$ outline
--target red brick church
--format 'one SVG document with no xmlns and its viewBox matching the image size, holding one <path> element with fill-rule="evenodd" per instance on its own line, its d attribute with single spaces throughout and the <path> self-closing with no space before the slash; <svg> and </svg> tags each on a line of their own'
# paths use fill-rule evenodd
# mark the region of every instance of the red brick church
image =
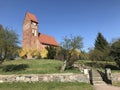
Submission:
<svg viewBox="0 0 120 90">
<path fill-rule="evenodd" d="M 31 48 L 35 48 L 40 50 L 46 47 L 47 46 L 53 46 L 58 47 L 59 45 L 57 41 L 56 41 L 54 37 L 43 34 L 38 32 L 38 27 L 39 23 L 35 15 L 29 12 L 27 12 L 25 16 L 23 24 L 22 37 L 22 48 L 28 49 L 29 50 Z"/>
</svg>

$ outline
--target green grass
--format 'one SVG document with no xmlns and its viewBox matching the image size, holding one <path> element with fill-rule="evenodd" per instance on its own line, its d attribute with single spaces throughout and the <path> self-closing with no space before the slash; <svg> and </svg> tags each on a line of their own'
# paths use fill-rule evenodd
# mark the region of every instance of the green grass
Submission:
<svg viewBox="0 0 120 90">
<path fill-rule="evenodd" d="M 42 82 L 38 83 L 39 82 L 35 83 L 0 83 L 0 90 L 93 90 L 92 85 L 85 83 L 81 83 L 75 82 L 71 83 L 73 82 L 63 82 L 65 83 L 61 82 L 48 82 L 50 83 L 46 82 Z"/>
<path fill-rule="evenodd" d="M 60 69 L 63 63 L 62 61 L 55 60 L 43 59 L 33 60 L 29 60 L 17 59 L 19 60 L 5 61 L 0 65 L 0 74 L 48 74 L 57 73 L 61 73 L 60 71 Z M 87 66 L 91 68 L 91 65 L 93 69 L 96 68 L 98 68 L 104 71 L 105 71 L 105 68 L 106 66 L 111 68 L 112 70 L 112 72 L 120 72 L 120 68 L 119 70 L 118 68 L 115 63 L 116 62 L 108 62 L 106 63 L 105 61 L 101 61 L 93 62 L 89 60 L 78 60 L 77 63 L 86 65 Z M 66 70 L 63 72 L 62 73 L 80 73 L 80 71 L 78 69 L 74 68 L 72 69 Z"/>
<path fill-rule="evenodd" d="M 119 86 L 120 88 L 120 82 L 114 82 L 113 85 L 115 86 Z"/>
<path fill-rule="evenodd" d="M 107 61 L 98 61 L 84 60 L 78 60 L 77 63 L 82 64 L 83 64 L 89 67 L 89 68 L 96 69 L 96 68 L 104 72 L 105 70 L 105 68 L 110 68 L 112 72 L 112 73 L 119 72 L 120 72 L 120 68 L 116 65 L 116 63 L 112 61 L 113 62 L 109 61 L 105 62 Z"/>
<path fill-rule="evenodd" d="M 26 60 L 20 59 L 18 60 L 6 61 L 1 64 L 0 67 L 0 74 L 46 74 L 57 73 L 61 73 L 60 71 L 60 67 L 61 67 L 63 63 L 62 61 L 54 60 L 43 59 L 37 60 Z M 73 69 L 71 70 L 67 70 L 62 73 L 79 73 L 81 72 L 77 69 Z"/>
</svg>

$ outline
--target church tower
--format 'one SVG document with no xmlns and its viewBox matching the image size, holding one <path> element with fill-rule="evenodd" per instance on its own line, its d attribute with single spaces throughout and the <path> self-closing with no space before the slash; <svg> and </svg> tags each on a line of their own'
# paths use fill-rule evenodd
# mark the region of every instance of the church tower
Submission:
<svg viewBox="0 0 120 90">
<path fill-rule="evenodd" d="M 29 50 L 30 48 L 34 48 L 34 49 L 38 47 L 38 21 L 35 15 L 31 13 L 27 12 L 25 16 L 23 24 L 22 37 L 22 47 Z"/>
<path fill-rule="evenodd" d="M 46 57 L 47 53 L 47 49 L 46 51 L 45 47 L 50 46 L 58 47 L 59 45 L 55 39 L 54 37 L 50 36 L 40 33 L 38 33 L 38 21 L 35 15 L 31 13 L 27 12 L 25 15 L 25 17 L 23 23 L 22 38 L 22 48 L 26 50 L 27 52 L 25 56 L 28 58 L 26 59 L 32 59 L 33 57 L 30 52 L 33 50 L 35 50 L 39 51 L 42 58 L 45 57 Z"/>
</svg>

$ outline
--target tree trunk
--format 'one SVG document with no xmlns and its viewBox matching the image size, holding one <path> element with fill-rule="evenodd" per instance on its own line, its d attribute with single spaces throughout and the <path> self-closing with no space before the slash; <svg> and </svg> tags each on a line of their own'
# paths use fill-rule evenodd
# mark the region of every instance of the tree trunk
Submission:
<svg viewBox="0 0 120 90">
<path fill-rule="evenodd" d="M 67 60 L 65 60 L 63 66 L 62 66 L 60 71 L 62 72 L 66 70 L 65 69 L 67 65 Z"/>
</svg>

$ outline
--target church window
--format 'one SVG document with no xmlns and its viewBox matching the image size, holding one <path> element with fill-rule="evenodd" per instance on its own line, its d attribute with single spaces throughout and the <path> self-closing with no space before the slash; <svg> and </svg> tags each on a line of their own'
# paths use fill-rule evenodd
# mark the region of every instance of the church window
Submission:
<svg viewBox="0 0 120 90">
<path fill-rule="evenodd" d="M 34 34 L 34 36 L 37 36 L 37 31 L 35 29 Z"/>
<path fill-rule="evenodd" d="M 32 29 L 32 30 L 33 35 L 35 30 L 33 29 Z"/>
<path fill-rule="evenodd" d="M 38 25 L 34 22 L 31 23 L 35 26 Z"/>
</svg>

